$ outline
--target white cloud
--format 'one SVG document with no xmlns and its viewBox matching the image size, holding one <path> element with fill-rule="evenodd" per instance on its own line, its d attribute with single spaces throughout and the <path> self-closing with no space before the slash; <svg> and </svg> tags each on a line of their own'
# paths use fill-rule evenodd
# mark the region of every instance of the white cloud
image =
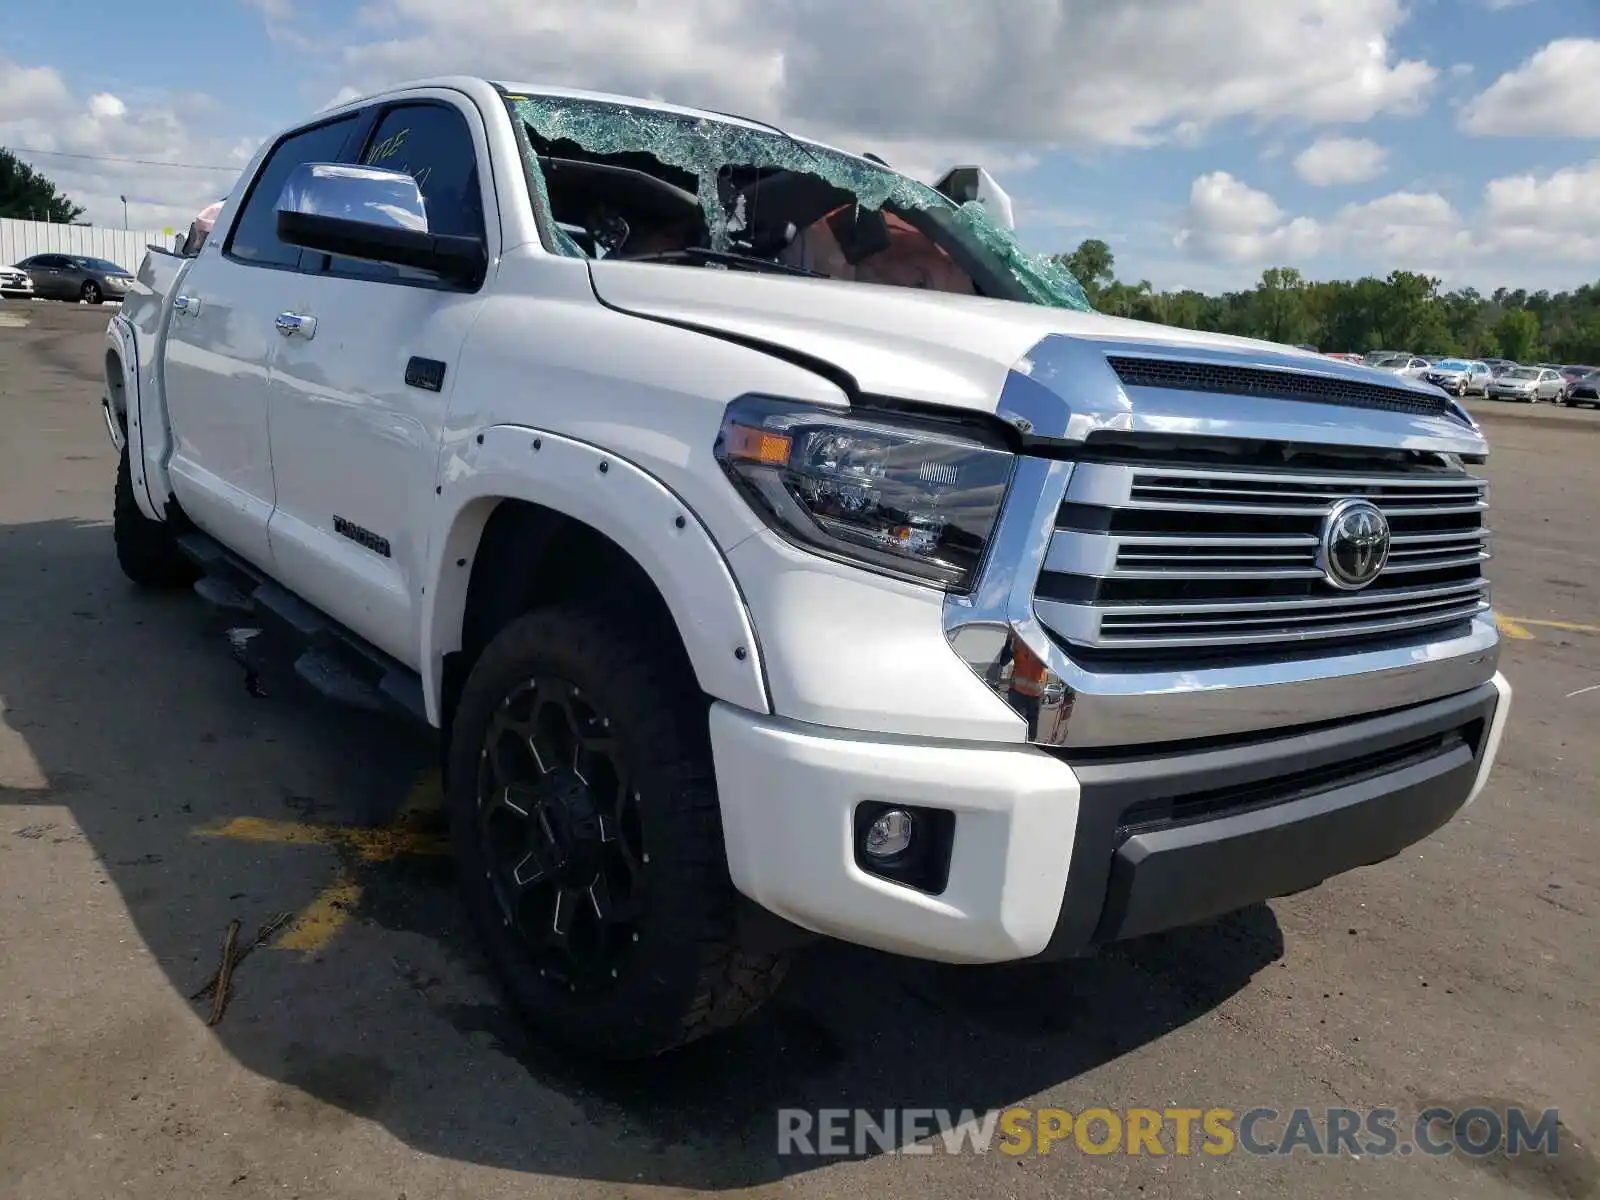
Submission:
<svg viewBox="0 0 1600 1200">
<path fill-rule="evenodd" d="M 1542 176 L 1520 175 L 1490 180 L 1476 212 L 1465 216 L 1438 193 L 1399 191 L 1364 202 L 1345 205 L 1325 219 L 1288 216 L 1270 196 L 1222 172 L 1199 176 L 1193 184 L 1186 221 L 1173 242 L 1183 252 L 1199 260 L 1249 267 L 1303 263 L 1319 257 L 1337 256 L 1363 270 L 1415 269 L 1454 279 L 1471 272 L 1495 268 L 1510 278 L 1529 276 L 1532 264 L 1543 263 L 1582 276 L 1600 274 L 1600 208 L 1592 199 L 1600 193 L 1599 158 Z"/>
<path fill-rule="evenodd" d="M 65 83 L 56 71 L 45 67 L 23 68 L 0 57 L 0 122 L 9 122 L 58 113 L 70 104 L 70 97 Z"/>
<path fill-rule="evenodd" d="M 1191 189 L 1188 224 L 1177 233 L 1173 244 L 1197 257 L 1244 264 L 1293 261 L 1315 256 L 1320 249 L 1321 231 L 1315 221 L 1308 218 L 1289 219 L 1269 195 L 1247 185 L 1225 172 L 1217 171 L 1196 178 Z"/>
<path fill-rule="evenodd" d="M 1470 238 L 1453 206 L 1440 194 L 1401 191 L 1341 208 L 1327 224 L 1325 234 L 1331 243 L 1341 245 L 1371 261 L 1399 265 L 1414 263 L 1437 265 L 1470 250 Z"/>
<path fill-rule="evenodd" d="M 128 196 L 127 220 L 134 229 L 182 228 L 200 208 L 227 192 L 257 144 L 249 138 L 222 140 L 194 135 L 178 113 L 203 109 L 191 95 L 182 98 L 140 95 L 137 102 L 108 92 L 75 97 L 57 72 L 49 67 L 24 68 L 0 59 L 0 141 L 55 183 L 60 191 L 85 209 L 83 221 L 120 227 L 125 217 L 120 195 Z M 151 166 L 150 162 L 219 166 L 223 171 Z"/>
<path fill-rule="evenodd" d="M 1142 145 L 1177 138 L 1190 142 L 1216 123 L 1232 119 L 1359 123 L 1385 112 L 1413 112 L 1428 96 L 1439 72 L 1425 61 L 1401 59 L 1390 40 L 1405 18 L 1402 0 L 1217 0 L 1179 5 L 1163 0 L 823 0 L 802 4 L 749 0 L 486 0 L 453 9 L 431 0 L 373 0 L 345 55 L 344 72 L 364 87 L 458 68 L 507 78 L 592 87 L 741 111 L 808 130 L 840 131 L 900 144 Z"/>
<path fill-rule="evenodd" d="M 115 120 L 126 116 L 127 108 L 124 102 L 114 94 L 102 93 L 91 97 L 88 104 L 89 115 L 97 120 Z"/>
<path fill-rule="evenodd" d="M 1460 124 L 1470 134 L 1490 136 L 1537 136 L 1541 135 L 1600 137 L 1600 38 L 1565 38 L 1550 42 L 1517 68 L 1502 75 L 1463 109 Z"/>
<path fill-rule="evenodd" d="M 1315 141 L 1295 158 L 1295 170 L 1304 181 L 1315 186 L 1351 185 L 1375 179 L 1384 169 L 1389 151 L 1369 139 L 1325 137 Z"/>
<path fill-rule="evenodd" d="M 1501 11 L 1525 5 L 1532 2 L 1532 0 L 1483 0 L 1484 6 L 1492 11 Z"/>
<path fill-rule="evenodd" d="M 1600 273 L 1600 195 L 1600 157 L 1586 164 L 1570 166 L 1541 179 L 1527 174 L 1493 180 L 1486 186 L 1483 218 L 1487 239 L 1495 248 L 1533 256 L 1597 264 L 1595 273 Z"/>
</svg>

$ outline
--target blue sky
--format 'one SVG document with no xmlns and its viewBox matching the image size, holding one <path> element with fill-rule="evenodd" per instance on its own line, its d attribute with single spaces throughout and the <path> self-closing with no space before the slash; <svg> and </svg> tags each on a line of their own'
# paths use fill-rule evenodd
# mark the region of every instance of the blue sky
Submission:
<svg viewBox="0 0 1600 1200">
<path fill-rule="evenodd" d="M 1457 284 L 1561 288 L 1600 276 L 1600 0 L 1212 0 L 1189 6 L 1151 0 L 833 0 L 429 0 L 219 0 L 205 7 L 163 0 L 112 6 L 101 0 L 55 0 L 43 5 L 8 4 L 0 39 L 0 143 L 95 157 L 34 156 L 101 223 L 121 222 L 120 193 L 127 193 L 134 225 L 177 224 L 232 178 L 217 172 L 100 161 L 119 157 L 237 168 L 259 139 L 348 92 L 448 70 L 606 88 L 741 111 L 884 156 L 921 177 L 959 160 L 991 163 L 1017 201 L 1025 239 L 1037 249 L 1068 249 L 1090 235 L 1110 242 L 1122 278 L 1213 290 L 1247 284 L 1267 265 L 1295 265 L 1316 278 L 1422 268 Z M 1319 172 L 1301 154 L 1326 141 Z"/>
</svg>

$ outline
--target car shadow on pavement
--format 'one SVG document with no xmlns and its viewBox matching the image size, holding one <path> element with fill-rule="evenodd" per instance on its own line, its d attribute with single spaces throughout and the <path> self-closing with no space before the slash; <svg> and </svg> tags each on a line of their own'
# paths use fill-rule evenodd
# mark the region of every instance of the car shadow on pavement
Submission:
<svg viewBox="0 0 1600 1200">
<path fill-rule="evenodd" d="M 1096 960 L 1000 968 L 951 968 L 889 958 L 830 943 L 802 955 L 780 994 L 747 1025 L 644 1066 L 597 1068 L 527 1036 L 489 983 L 454 898 L 447 859 L 420 855 L 367 864 L 343 859 L 335 847 L 197 836 L 232 819 L 382 827 L 436 760 L 428 741 L 400 723 L 335 708 L 293 691 L 253 695 L 228 653 L 221 622 L 193 595 L 141 595 L 119 575 L 107 526 L 61 520 L 0 528 L 0 690 L 5 720 L 36 760 L 43 786 L 0 788 L 0 839 L 40 836 L 30 806 L 68 806 L 174 993 L 168 1009 L 186 1006 L 199 1024 L 208 1007 L 189 998 L 214 972 L 227 922 L 238 918 L 246 936 L 277 912 L 302 910 L 345 871 L 361 888 L 353 918 L 324 946 L 304 952 L 262 948 L 238 967 L 233 998 L 213 1036 L 266 1085 L 250 1120 L 302 1135 L 368 1119 L 428 1155 L 557 1177 L 715 1189 L 756 1185 L 814 1169 L 822 1159 L 778 1155 L 778 1109 L 991 1109 L 1026 1102 L 1207 1014 L 1283 953 L 1273 914 L 1263 905 L 1211 924 L 1114 948 Z"/>
</svg>

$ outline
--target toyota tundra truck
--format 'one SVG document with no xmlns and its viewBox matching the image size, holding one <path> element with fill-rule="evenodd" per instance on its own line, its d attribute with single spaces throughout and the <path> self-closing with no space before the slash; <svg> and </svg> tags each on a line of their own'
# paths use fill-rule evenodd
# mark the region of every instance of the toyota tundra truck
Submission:
<svg viewBox="0 0 1600 1200">
<path fill-rule="evenodd" d="M 1489 599 L 1484 436 L 1439 388 L 1295 348 L 1100 316 L 1062 264 L 1019 247 L 1004 190 L 981 168 L 957 168 L 935 185 L 755 120 L 594 93 L 450 77 L 419 82 L 319 113 L 261 147 L 192 258 L 152 250 L 106 336 L 104 421 L 118 453 L 113 536 L 121 568 L 139 586 L 191 589 L 236 616 L 235 645 L 248 664 L 275 660 L 329 698 L 410 715 L 437 730 L 451 846 L 466 910 L 512 1001 L 541 1034 L 582 1053 L 647 1058 L 745 1017 L 774 990 L 792 953 L 819 936 L 948 964 L 995 964 L 1078 956 L 1118 940 L 1189 926 L 1390 858 L 1441 828 L 1483 791 L 1509 711 Z"/>
</svg>

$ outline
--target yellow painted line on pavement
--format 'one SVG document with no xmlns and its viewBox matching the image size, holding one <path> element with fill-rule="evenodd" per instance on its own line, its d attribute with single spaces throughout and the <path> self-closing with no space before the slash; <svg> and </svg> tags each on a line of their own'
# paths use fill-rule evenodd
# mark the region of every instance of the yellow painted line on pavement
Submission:
<svg viewBox="0 0 1600 1200">
<path fill-rule="evenodd" d="M 274 944 L 277 949 L 310 953 L 320 952 L 326 947 L 349 920 L 362 895 L 361 885 L 347 875 L 342 874 L 322 889 L 312 901 L 296 915 L 295 919 Z"/>
<path fill-rule="evenodd" d="M 252 817 L 236 817 L 222 823 L 195 829 L 193 836 L 272 844 L 295 845 L 317 844 L 346 848 L 366 862 L 388 861 L 406 854 L 437 855 L 447 853 L 447 844 L 439 835 L 409 826 L 396 825 L 374 828 L 332 826 Z"/>
<path fill-rule="evenodd" d="M 1516 622 L 1522 625 L 1595 635 L 1600 635 L 1600 626 L 1555 620 L 1549 620 L 1526 618 L 1519 618 Z"/>
<path fill-rule="evenodd" d="M 1498 630 L 1503 636 L 1515 640 L 1533 640 L 1535 635 L 1526 628 L 1524 624 L 1503 614 L 1495 613 L 1495 619 Z"/>
<path fill-rule="evenodd" d="M 277 845 L 323 845 L 347 851 L 366 864 L 389 861 L 404 855 L 442 855 L 449 851 L 444 837 L 426 827 L 430 818 L 441 810 L 443 799 L 438 776 L 432 773 L 415 783 L 390 826 L 374 828 L 352 827 L 254 817 L 237 817 L 195 829 L 192 836 Z M 342 870 L 296 916 L 274 944 L 274 948 L 315 954 L 323 950 L 349 921 L 362 896 L 362 886 L 348 870 Z"/>
</svg>

